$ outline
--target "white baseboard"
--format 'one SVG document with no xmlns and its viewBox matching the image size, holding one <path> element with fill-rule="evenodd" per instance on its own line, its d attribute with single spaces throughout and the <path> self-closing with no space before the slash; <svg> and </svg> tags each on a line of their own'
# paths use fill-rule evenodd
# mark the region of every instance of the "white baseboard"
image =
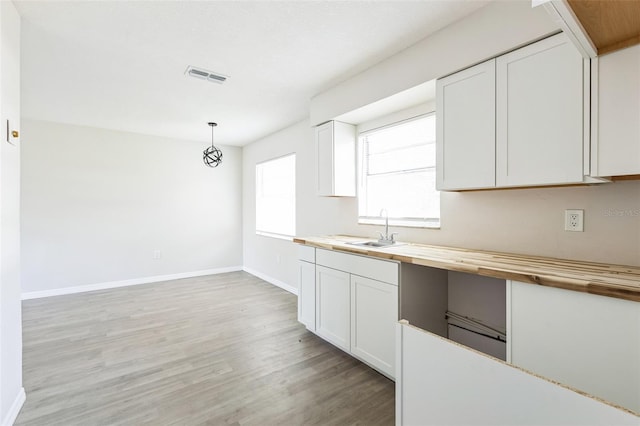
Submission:
<svg viewBox="0 0 640 426">
<path fill-rule="evenodd" d="M 18 393 L 6 416 L 2 421 L 1 426 L 12 426 L 14 423 L 26 399 L 25 389 L 22 387 Z"/>
<path fill-rule="evenodd" d="M 101 290 L 157 282 L 201 276 L 218 274 L 243 270 L 242 266 L 228 267 L 181 273 L 132 279 L 127 280 L 107 282 L 46 290 L 21 293 L 22 300 L 26 300 L 47 297 Z"/>
<path fill-rule="evenodd" d="M 261 279 L 267 282 L 283 289 L 297 296 L 298 294 L 298 289 L 295 287 L 276 279 L 261 273 L 257 271 L 247 267 L 243 267 L 244 271 Z"/>
</svg>

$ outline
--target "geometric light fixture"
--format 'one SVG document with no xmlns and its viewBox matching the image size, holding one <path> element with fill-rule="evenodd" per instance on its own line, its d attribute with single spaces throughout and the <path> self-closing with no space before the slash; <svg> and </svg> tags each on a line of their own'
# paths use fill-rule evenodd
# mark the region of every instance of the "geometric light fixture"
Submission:
<svg viewBox="0 0 640 426">
<path fill-rule="evenodd" d="M 221 150 L 214 146 L 214 139 L 213 130 L 218 124 L 214 122 L 209 122 L 208 124 L 212 129 L 212 140 L 211 147 L 206 148 L 203 153 L 203 160 L 206 165 L 213 168 L 217 167 L 221 163 L 223 155 Z"/>
</svg>

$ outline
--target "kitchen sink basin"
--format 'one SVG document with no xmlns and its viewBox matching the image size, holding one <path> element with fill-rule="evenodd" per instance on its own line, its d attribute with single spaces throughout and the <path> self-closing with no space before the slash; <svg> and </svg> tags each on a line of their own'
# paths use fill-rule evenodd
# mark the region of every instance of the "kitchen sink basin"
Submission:
<svg viewBox="0 0 640 426">
<path fill-rule="evenodd" d="M 399 242 L 391 243 L 381 243 L 377 241 L 356 241 L 354 242 L 347 242 L 347 244 L 352 245 L 358 246 L 373 247 L 392 247 L 402 245 L 406 243 L 397 243 Z"/>
</svg>

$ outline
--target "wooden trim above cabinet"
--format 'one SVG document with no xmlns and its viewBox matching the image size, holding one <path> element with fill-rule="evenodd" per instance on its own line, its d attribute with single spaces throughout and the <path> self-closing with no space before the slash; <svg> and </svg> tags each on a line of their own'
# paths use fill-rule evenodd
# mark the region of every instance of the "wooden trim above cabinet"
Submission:
<svg viewBox="0 0 640 426">
<path fill-rule="evenodd" d="M 640 0 L 568 0 L 569 5 L 596 47 L 599 55 L 608 53 L 640 43 Z"/>
</svg>

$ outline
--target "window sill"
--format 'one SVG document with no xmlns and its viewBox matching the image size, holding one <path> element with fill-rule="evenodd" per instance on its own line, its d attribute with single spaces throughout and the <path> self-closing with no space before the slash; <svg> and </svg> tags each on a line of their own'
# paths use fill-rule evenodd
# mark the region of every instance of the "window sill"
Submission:
<svg viewBox="0 0 640 426">
<path fill-rule="evenodd" d="M 256 231 L 256 235 L 260 235 L 261 236 L 274 238 L 284 240 L 293 241 L 293 236 L 286 235 L 261 231 Z"/>
<path fill-rule="evenodd" d="M 411 220 L 407 220 L 395 219 L 389 218 L 389 226 L 397 227 L 410 228 L 440 229 L 440 221 L 431 221 Z M 378 225 L 385 226 L 385 220 L 378 218 L 358 218 L 358 224 L 363 225 Z"/>
</svg>

